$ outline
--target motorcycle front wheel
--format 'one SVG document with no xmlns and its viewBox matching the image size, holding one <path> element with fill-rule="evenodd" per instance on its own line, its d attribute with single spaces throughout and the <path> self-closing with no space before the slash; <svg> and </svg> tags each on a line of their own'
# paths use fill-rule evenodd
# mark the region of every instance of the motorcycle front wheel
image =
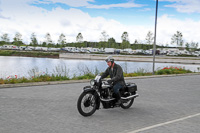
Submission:
<svg viewBox="0 0 200 133">
<path fill-rule="evenodd" d="M 91 116 L 96 110 L 97 104 L 95 99 L 96 99 L 93 93 L 91 92 L 83 92 L 79 97 L 77 104 L 77 107 L 80 114 L 84 116 Z"/>
</svg>

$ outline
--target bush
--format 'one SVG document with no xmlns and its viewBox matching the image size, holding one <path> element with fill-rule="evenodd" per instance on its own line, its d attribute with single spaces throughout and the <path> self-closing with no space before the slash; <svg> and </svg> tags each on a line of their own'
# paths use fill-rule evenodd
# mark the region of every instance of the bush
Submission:
<svg viewBox="0 0 200 133">
<path fill-rule="evenodd" d="M 192 73 L 192 71 L 188 70 L 187 70 L 184 68 L 178 67 L 180 68 L 176 67 L 164 67 L 163 69 L 157 70 L 155 74 L 157 75 L 170 74 L 181 74 L 188 73 Z"/>
<path fill-rule="evenodd" d="M 77 76 L 79 77 L 75 76 L 71 79 L 76 80 L 89 79 L 91 79 L 95 78 L 95 75 L 91 73 L 88 73 L 81 76 Z"/>
<path fill-rule="evenodd" d="M 1 77 L 0 82 L 0 84 L 4 84 L 5 82 Z"/>
<path fill-rule="evenodd" d="M 128 77 L 141 76 L 149 76 L 153 74 L 149 72 L 142 68 L 138 68 L 140 69 L 137 69 L 137 71 L 133 73 L 124 73 L 124 77 Z"/>
</svg>

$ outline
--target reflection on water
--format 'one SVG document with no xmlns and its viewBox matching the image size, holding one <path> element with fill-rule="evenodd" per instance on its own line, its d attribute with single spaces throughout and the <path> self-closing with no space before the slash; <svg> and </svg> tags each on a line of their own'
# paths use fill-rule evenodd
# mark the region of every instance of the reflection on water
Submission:
<svg viewBox="0 0 200 133">
<path fill-rule="evenodd" d="M 66 70 L 67 73 L 68 71 L 68 76 L 71 77 L 74 75 L 78 76 L 83 74 L 88 70 L 93 72 L 97 69 L 99 72 L 103 72 L 107 67 L 107 65 L 105 61 L 93 60 L 78 60 L 60 59 L 40 58 L 26 57 L 22 57 L 0 56 L 0 78 L 5 78 L 9 76 L 13 76 L 17 75 L 19 77 L 28 77 L 32 76 L 30 72 L 32 69 L 37 70 L 39 71 L 37 72 L 41 74 L 48 73 L 48 74 L 57 73 L 62 69 Z M 121 65 L 124 71 L 129 73 L 137 71 L 140 69 L 144 69 L 147 72 L 152 72 L 152 63 L 146 62 L 130 62 L 116 61 L 116 63 Z M 168 67 L 172 66 L 181 67 L 185 67 L 185 69 L 189 69 L 193 71 L 198 71 L 197 67 L 200 67 L 199 65 L 192 65 L 178 64 L 160 63 L 156 63 L 155 65 L 155 69 L 162 68 L 168 66 Z"/>
</svg>

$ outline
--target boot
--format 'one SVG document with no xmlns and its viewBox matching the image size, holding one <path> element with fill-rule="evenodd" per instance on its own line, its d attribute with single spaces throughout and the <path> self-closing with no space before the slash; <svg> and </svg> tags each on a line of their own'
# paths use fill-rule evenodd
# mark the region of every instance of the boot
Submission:
<svg viewBox="0 0 200 133">
<path fill-rule="evenodd" d="M 118 101 L 117 100 L 116 105 L 120 105 L 121 103 L 121 98 L 120 93 L 116 93 L 116 98 Z"/>
</svg>

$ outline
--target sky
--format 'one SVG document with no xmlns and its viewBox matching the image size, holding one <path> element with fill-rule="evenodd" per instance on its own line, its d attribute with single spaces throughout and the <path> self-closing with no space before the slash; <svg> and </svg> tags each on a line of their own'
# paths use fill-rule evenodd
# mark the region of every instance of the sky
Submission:
<svg viewBox="0 0 200 133">
<path fill-rule="evenodd" d="M 50 33 L 53 42 L 56 43 L 61 33 L 63 33 L 66 37 L 67 42 L 75 42 L 77 34 L 81 32 L 84 41 L 90 41 L 99 42 L 101 34 L 104 30 L 110 38 L 113 37 L 118 43 L 122 42 L 121 37 L 124 32 L 128 32 L 130 44 L 136 40 L 140 43 L 144 43 L 148 32 L 151 31 L 154 35 L 155 21 L 155 16 L 156 0 L 0 0 L 0 36 L 7 33 L 9 36 L 11 42 L 18 31 L 22 36 L 23 42 L 29 43 L 32 32 L 33 34 L 34 32 L 39 42 L 44 42 L 46 33 Z M 200 25 L 200 0 L 159 0 L 158 7 L 157 32 L 157 38 L 156 43 L 159 45 L 171 45 L 171 37 L 178 31 L 182 32 L 184 42 L 198 42 L 200 46 L 200 31 L 199 33 Z"/>
</svg>

